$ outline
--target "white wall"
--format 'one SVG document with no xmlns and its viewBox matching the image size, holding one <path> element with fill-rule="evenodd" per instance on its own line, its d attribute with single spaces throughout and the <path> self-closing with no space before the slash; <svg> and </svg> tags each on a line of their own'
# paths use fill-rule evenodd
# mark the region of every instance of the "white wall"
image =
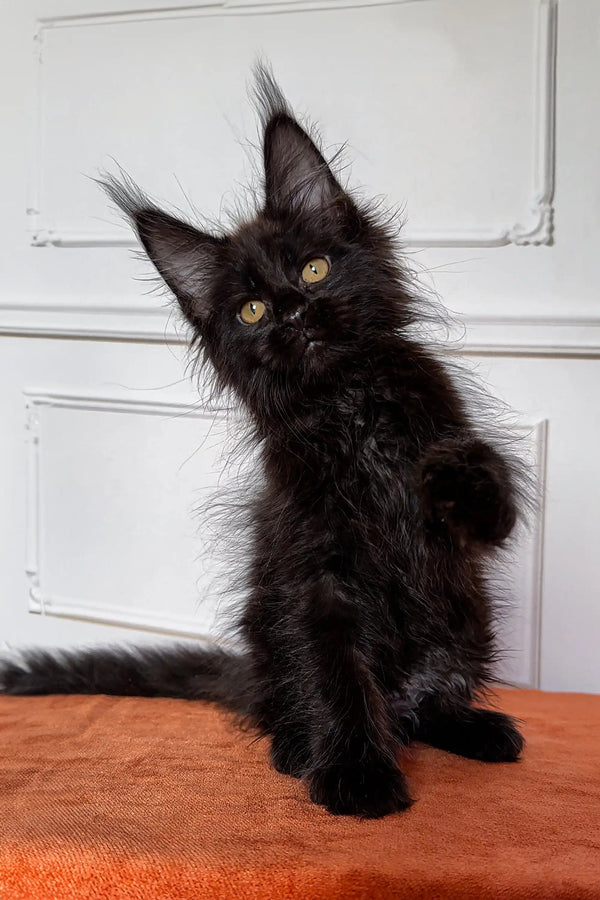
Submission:
<svg viewBox="0 0 600 900">
<path fill-rule="evenodd" d="M 185 379 L 183 336 L 161 300 L 134 279 L 149 269 L 130 255 L 131 237 L 89 177 L 116 158 L 147 190 L 188 210 L 191 203 L 216 218 L 253 174 L 250 149 L 257 130 L 245 93 L 251 63 L 259 52 L 268 56 L 293 105 L 320 123 L 326 147 L 333 151 L 348 139 L 349 183 L 405 206 L 407 254 L 423 276 L 466 321 L 465 354 L 493 389 L 513 407 L 536 463 L 543 504 L 529 535 L 522 535 L 508 581 L 515 599 L 505 627 L 506 678 L 551 689 L 600 691 L 599 490 L 597 471 L 600 310 L 597 251 L 600 235 L 598 148 L 600 136 L 600 7 L 589 0 L 430 0 L 197 3 L 183 10 L 177 0 L 25 0 L 3 4 L 0 37 L 3 164 L 0 168 L 0 497 L 0 640 L 48 644 L 212 633 L 221 591 L 217 557 L 203 515 L 191 512 L 218 482 L 224 427 L 198 411 L 193 386 Z"/>
</svg>

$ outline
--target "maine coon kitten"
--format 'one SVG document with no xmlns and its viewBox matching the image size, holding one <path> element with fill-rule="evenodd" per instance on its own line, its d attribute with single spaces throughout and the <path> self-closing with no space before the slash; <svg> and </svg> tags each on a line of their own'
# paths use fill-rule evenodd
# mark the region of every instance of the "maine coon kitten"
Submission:
<svg viewBox="0 0 600 900">
<path fill-rule="evenodd" d="M 261 68 L 257 74 L 264 126 L 264 206 L 230 234 L 209 235 L 159 209 L 128 180 L 106 182 L 109 194 L 129 217 L 150 259 L 177 299 L 194 332 L 193 345 L 213 369 L 219 386 L 233 391 L 251 414 L 264 468 L 264 486 L 250 506 L 253 549 L 248 577 L 248 598 L 239 620 L 244 653 L 190 646 L 144 649 L 96 649 L 64 653 L 30 651 L 0 666 L 0 683 L 7 694 L 92 693 L 175 697 L 216 701 L 244 716 L 271 740 L 271 760 L 278 771 L 306 780 L 311 799 L 333 813 L 377 817 L 408 807 L 412 800 L 398 762 L 398 750 L 414 739 L 472 758 L 491 761 L 516 761 L 524 742 L 509 716 L 472 705 L 489 678 L 494 645 L 491 601 L 484 575 L 484 561 L 511 534 L 519 510 L 518 467 L 478 435 L 459 388 L 432 354 L 408 334 L 417 311 L 388 228 L 343 189 L 314 142 L 295 119 L 270 74 Z"/>
</svg>

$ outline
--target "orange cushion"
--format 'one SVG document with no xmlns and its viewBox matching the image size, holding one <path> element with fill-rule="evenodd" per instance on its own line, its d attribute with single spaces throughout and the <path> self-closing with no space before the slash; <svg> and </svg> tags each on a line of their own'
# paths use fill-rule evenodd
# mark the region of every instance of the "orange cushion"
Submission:
<svg viewBox="0 0 600 900">
<path fill-rule="evenodd" d="M 9 900 L 93 900 L 97 898 L 151 900 L 330 898 L 524 898 L 600 898 L 600 696 L 500 691 L 499 705 L 522 719 L 528 745 L 521 763 L 494 765 L 466 760 L 416 744 L 402 761 L 416 801 L 411 811 L 372 822 L 333 817 L 310 803 L 303 785 L 268 768 L 266 741 L 254 742 L 252 733 L 239 731 L 224 713 L 207 704 L 168 700 L 61 696 L 26 698 L 0 697 L 0 899 Z"/>
</svg>

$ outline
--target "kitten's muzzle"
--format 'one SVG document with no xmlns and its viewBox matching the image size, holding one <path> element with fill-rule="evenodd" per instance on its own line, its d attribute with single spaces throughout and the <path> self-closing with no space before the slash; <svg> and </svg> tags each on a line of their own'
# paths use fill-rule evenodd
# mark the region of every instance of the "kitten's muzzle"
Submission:
<svg viewBox="0 0 600 900">
<path fill-rule="evenodd" d="M 303 339 L 306 345 L 321 342 L 324 338 L 324 334 L 322 329 L 318 327 L 312 327 L 307 324 L 304 316 L 299 316 L 295 321 L 286 323 L 286 327 L 293 331 L 296 338 Z"/>
<path fill-rule="evenodd" d="M 305 349 L 323 341 L 325 337 L 323 325 L 314 307 L 306 303 L 303 298 L 298 302 L 300 298 L 288 297 L 279 307 L 279 316 L 281 324 L 285 327 L 289 334 L 294 336 Z"/>
</svg>

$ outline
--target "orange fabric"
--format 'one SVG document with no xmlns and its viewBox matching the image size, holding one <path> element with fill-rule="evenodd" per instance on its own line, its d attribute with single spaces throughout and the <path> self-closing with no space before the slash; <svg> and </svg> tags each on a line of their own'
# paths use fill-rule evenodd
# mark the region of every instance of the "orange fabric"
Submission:
<svg viewBox="0 0 600 900">
<path fill-rule="evenodd" d="M 528 744 L 522 763 L 495 765 L 470 761 L 415 744 L 402 761 L 417 802 L 410 811 L 373 822 L 333 817 L 310 803 L 303 785 L 268 768 L 266 743 L 236 729 L 227 715 L 205 704 L 180 701 L 98 697 L 0 698 L 0 897 L 4 900 L 234 900 L 319 900 L 397 898 L 493 898 L 600 898 L 600 696 L 546 694 L 533 691 L 501 691 L 498 700 L 504 709 L 522 718 Z"/>
</svg>

